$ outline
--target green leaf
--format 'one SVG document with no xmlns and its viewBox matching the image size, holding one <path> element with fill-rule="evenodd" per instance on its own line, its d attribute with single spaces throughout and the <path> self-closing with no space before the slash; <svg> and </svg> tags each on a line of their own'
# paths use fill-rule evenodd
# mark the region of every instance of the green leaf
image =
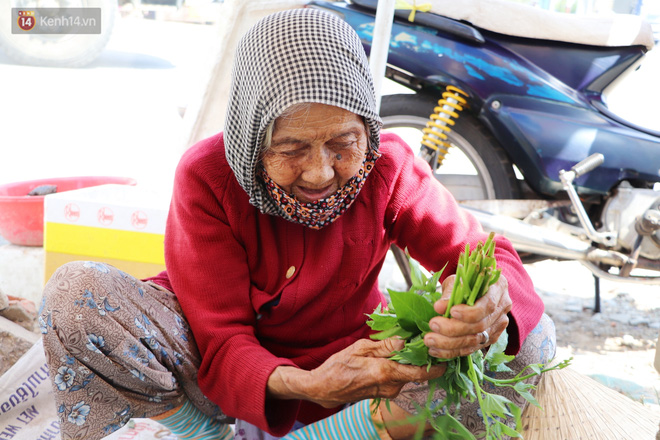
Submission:
<svg viewBox="0 0 660 440">
<path fill-rule="evenodd" d="M 522 438 L 522 436 L 519 432 L 505 424 L 499 421 L 495 422 L 499 428 L 501 433 L 510 437 L 518 438 Z"/>
<path fill-rule="evenodd" d="M 509 410 L 506 404 L 513 404 L 510 400 L 505 397 L 500 395 L 484 393 L 482 396 L 482 402 L 481 407 L 482 411 L 491 416 L 495 415 L 505 419 L 508 416 L 513 416 Z"/>
<path fill-rule="evenodd" d="M 443 438 L 455 439 L 476 440 L 475 436 L 460 422 L 448 413 L 437 416 L 432 420 L 432 425 L 438 433 L 443 433 L 448 436 Z M 437 437 L 442 438 L 444 437 Z"/>
<path fill-rule="evenodd" d="M 520 432 L 522 409 L 502 395 L 486 393 L 482 387 L 485 380 L 499 387 L 510 387 L 531 403 L 539 406 L 532 394 L 534 387 L 522 381 L 548 370 L 563 368 L 570 363 L 570 359 L 556 365 L 547 367 L 540 364 L 529 365 L 514 377 L 509 379 L 496 379 L 484 374 L 486 363 L 491 371 L 512 371 L 505 365 L 515 358 L 505 354 L 509 336 L 504 332 L 501 337 L 490 346 L 486 355 L 478 351 L 469 356 L 446 359 L 439 359 L 428 355 L 428 350 L 423 341 L 424 334 L 429 331 L 429 320 L 437 315 L 433 309 L 433 303 L 439 299 L 441 294 L 438 284 L 442 271 L 427 275 L 423 268 L 408 255 L 413 277 L 413 287 L 408 293 L 389 290 L 391 301 L 388 311 L 382 312 L 380 305 L 370 316 L 369 326 L 380 333 L 371 336 L 376 340 L 397 335 L 407 340 L 403 349 L 393 354 L 390 359 L 406 364 L 429 367 L 440 362 L 445 362 L 447 367 L 443 376 L 428 381 L 429 393 L 425 406 L 413 402 L 418 414 L 401 423 L 429 423 L 435 430 L 433 439 L 450 440 L 477 440 L 459 420 L 462 403 L 478 401 L 487 425 L 486 440 L 500 440 L 504 437 L 520 438 Z M 468 243 L 459 258 L 456 281 L 447 310 L 449 318 L 451 306 L 470 300 L 476 301 L 500 275 L 494 256 L 495 244 L 492 233 L 485 245 L 479 243 L 472 254 Z M 446 391 L 446 396 L 440 404 L 433 405 L 433 391 L 439 387 Z M 509 417 L 514 417 L 516 424 L 516 431 L 502 422 Z M 481 286 L 474 286 L 467 278 L 475 280 L 478 276 L 484 277 Z M 421 439 L 423 431 L 419 430 L 413 438 Z M 478 295 L 471 295 L 470 286 Z M 526 374 L 527 367 L 532 371 Z M 441 409 L 443 414 L 437 415 Z"/>
<path fill-rule="evenodd" d="M 371 335 L 370 338 L 374 340 L 383 340 L 394 336 L 398 336 L 405 340 L 413 336 L 413 333 L 406 330 L 402 328 L 397 324 L 397 325 L 387 330 L 382 331 Z"/>
<path fill-rule="evenodd" d="M 522 382 L 517 382 L 513 387 L 519 394 L 529 402 L 536 406 L 536 407 L 541 408 L 540 404 L 538 402 L 535 398 L 530 391 L 535 388 L 533 385 Z"/>
<path fill-rule="evenodd" d="M 480 369 L 475 367 L 477 366 L 473 364 L 473 368 L 477 378 L 480 383 L 483 383 L 483 371 Z"/>
<path fill-rule="evenodd" d="M 441 295 L 441 290 L 437 289 L 439 280 L 443 272 L 447 265 L 447 262 L 440 271 L 434 272 L 426 285 L 425 290 L 430 293 L 433 302 L 437 301 Z M 436 294 L 438 294 L 436 298 Z"/>
<path fill-rule="evenodd" d="M 508 344 L 508 334 L 505 329 L 496 342 L 490 346 L 484 360 L 488 363 L 489 369 L 496 372 L 509 372 L 512 370 L 504 364 L 514 360 L 515 356 L 505 354 L 504 352 Z"/>
<path fill-rule="evenodd" d="M 390 291 L 390 297 L 393 305 L 397 312 L 397 316 L 400 326 L 405 329 L 412 332 L 426 331 L 430 331 L 429 324 L 430 319 L 438 315 L 433 308 L 433 305 L 424 297 L 412 292 L 402 292 Z"/>
<path fill-rule="evenodd" d="M 467 371 L 469 368 L 468 362 L 470 362 L 467 357 L 458 357 L 450 360 L 446 362 L 447 368 L 444 374 L 440 377 L 433 380 L 438 386 L 446 391 L 446 400 L 448 405 L 460 403 L 461 398 L 472 398 L 475 396 L 474 391 L 475 385 L 469 377 Z"/>
<path fill-rule="evenodd" d="M 522 426 L 522 409 L 516 405 L 512 404 L 509 408 L 511 411 L 515 420 L 516 424 L 516 430 L 521 430 Z"/>
<path fill-rule="evenodd" d="M 470 355 L 470 357 L 474 366 L 474 368 L 480 370 L 482 373 L 484 370 L 484 355 L 482 351 L 478 350 Z"/>
<path fill-rule="evenodd" d="M 396 316 L 397 315 L 374 313 L 370 314 L 372 315 L 368 315 L 370 320 L 367 321 L 367 325 L 372 329 L 376 331 L 388 330 L 398 324 L 398 320 Z"/>
<path fill-rule="evenodd" d="M 424 346 L 420 347 L 413 345 L 406 345 L 402 350 L 394 352 L 398 355 L 398 360 L 402 363 L 408 363 L 412 365 L 419 366 L 423 366 L 427 365 L 428 361 L 428 347 Z M 401 362 L 401 360 L 405 361 L 406 362 Z"/>
<path fill-rule="evenodd" d="M 509 362 L 515 357 L 513 356 L 506 355 L 502 353 L 495 353 L 492 359 L 496 362 L 493 364 L 488 363 L 488 369 L 493 372 L 511 372 L 514 371 L 505 364 Z"/>
<path fill-rule="evenodd" d="M 428 280 L 422 269 L 420 264 L 415 260 L 409 257 L 409 263 L 411 274 L 412 288 L 415 290 L 419 289 L 423 289 Z"/>
<path fill-rule="evenodd" d="M 474 384 L 466 374 L 461 372 L 458 375 L 464 384 L 460 387 L 469 394 L 471 395 L 473 394 Z M 457 383 L 461 383 L 458 381 L 457 379 Z"/>
<path fill-rule="evenodd" d="M 371 400 L 373 400 L 371 408 L 372 408 L 371 411 L 372 415 L 375 414 L 378 410 L 379 405 L 380 407 L 381 401 L 382 400 L 379 396 L 378 398 L 374 398 Z"/>
</svg>

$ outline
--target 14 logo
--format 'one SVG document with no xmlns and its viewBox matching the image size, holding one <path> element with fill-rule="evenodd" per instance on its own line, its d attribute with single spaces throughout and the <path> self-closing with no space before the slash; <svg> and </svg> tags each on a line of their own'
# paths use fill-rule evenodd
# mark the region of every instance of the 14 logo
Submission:
<svg viewBox="0 0 660 440">
<path fill-rule="evenodd" d="M 36 21 L 34 11 L 28 11 L 18 10 L 18 25 L 21 30 L 25 31 L 29 31 L 35 27 Z"/>
</svg>

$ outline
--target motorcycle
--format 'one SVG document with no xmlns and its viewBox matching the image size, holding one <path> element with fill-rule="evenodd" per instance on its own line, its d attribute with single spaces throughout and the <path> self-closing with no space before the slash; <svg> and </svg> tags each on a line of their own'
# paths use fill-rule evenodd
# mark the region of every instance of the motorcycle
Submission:
<svg viewBox="0 0 660 440">
<path fill-rule="evenodd" d="M 519 32 L 509 23 L 502 23 L 514 32 L 495 32 L 456 15 L 471 2 L 431 2 L 435 6 L 453 3 L 453 14 L 439 15 L 438 11 L 423 12 L 406 10 L 395 11 L 385 76 L 405 88 L 406 93 L 382 96 L 381 109 L 385 129 L 397 131 L 411 145 L 420 145 L 420 155 L 429 163 L 438 179 L 480 220 L 485 229 L 509 237 L 525 263 L 544 259 L 578 260 L 600 279 L 660 285 L 660 161 L 660 132 L 629 123 L 606 107 L 605 88 L 636 68 L 654 43 L 649 25 L 641 21 L 633 43 L 593 43 L 586 34 L 555 38 L 533 38 L 525 34 L 537 23 L 544 27 L 581 29 L 577 18 L 498 0 L 490 0 L 501 15 L 527 13 L 512 23 L 526 22 L 528 30 Z M 307 5 L 339 15 L 357 31 L 369 55 L 374 28 L 377 0 L 317 1 Z M 393 249 L 402 270 L 407 266 L 401 251 Z M 479 3 L 483 11 L 496 12 L 483 0 Z M 567 16 L 559 23 L 557 15 Z"/>
</svg>

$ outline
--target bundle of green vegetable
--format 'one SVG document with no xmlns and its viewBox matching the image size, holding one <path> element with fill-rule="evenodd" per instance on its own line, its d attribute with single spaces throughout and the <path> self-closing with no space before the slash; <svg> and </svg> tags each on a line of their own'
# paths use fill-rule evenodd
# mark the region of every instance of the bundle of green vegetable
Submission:
<svg viewBox="0 0 660 440">
<path fill-rule="evenodd" d="M 486 374 L 485 367 L 494 372 L 512 372 L 506 364 L 515 358 L 504 353 L 508 342 L 506 331 L 489 348 L 485 356 L 480 349 L 471 355 L 449 359 L 441 359 L 430 356 L 423 340 L 425 334 L 431 331 L 429 325 L 430 319 L 438 315 L 432 305 L 442 296 L 437 284 L 444 269 L 427 277 L 417 261 L 409 258 L 411 270 L 412 286 L 409 291 L 403 292 L 389 290 L 390 304 L 386 312 L 379 306 L 369 317 L 367 324 L 378 333 L 371 335 L 373 339 L 380 340 L 397 335 L 406 341 L 404 348 L 394 353 L 390 359 L 406 364 L 429 367 L 442 362 L 446 363 L 446 372 L 439 378 L 429 381 L 429 395 L 424 408 L 417 404 L 418 415 L 408 419 L 408 423 L 428 422 L 435 430 L 434 439 L 476 439 L 461 423 L 458 416 L 462 402 L 478 400 L 486 429 L 485 439 L 490 440 L 501 439 L 505 436 L 520 437 L 521 409 L 508 399 L 500 395 L 488 393 L 482 388 L 485 380 L 498 387 L 511 387 L 533 405 L 540 406 L 531 393 L 534 386 L 523 381 L 546 371 L 567 367 L 571 359 L 549 367 L 542 364 L 530 364 L 511 379 L 496 379 Z M 444 317 L 451 317 L 451 308 L 458 304 L 472 305 L 487 292 L 488 288 L 497 281 L 500 275 L 494 256 L 495 242 L 492 232 L 486 242 L 478 244 L 472 252 L 468 243 L 459 258 L 454 286 Z M 435 390 L 440 388 L 446 391 L 446 398 L 438 404 L 433 404 L 432 399 Z M 507 417 L 516 420 L 516 430 L 505 424 Z M 415 438 L 419 440 L 423 436 L 424 423 L 419 423 L 419 429 Z"/>
</svg>

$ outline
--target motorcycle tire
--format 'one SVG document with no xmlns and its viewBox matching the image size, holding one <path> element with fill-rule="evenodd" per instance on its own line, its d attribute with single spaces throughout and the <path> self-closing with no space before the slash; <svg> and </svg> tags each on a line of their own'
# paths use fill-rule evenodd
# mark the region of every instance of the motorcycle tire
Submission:
<svg viewBox="0 0 660 440">
<path fill-rule="evenodd" d="M 447 141 L 451 146 L 442 165 L 435 171 L 435 177 L 448 188 L 457 200 L 494 199 L 512 199 L 521 198 L 521 186 L 515 174 L 512 162 L 492 134 L 473 116 L 463 110 L 459 115 L 447 136 Z M 437 98 L 424 94 L 398 94 L 382 96 L 380 114 L 383 121 L 383 129 L 394 132 L 399 135 L 416 151 L 421 146 L 422 130 L 426 125 L 437 104 Z M 413 284 L 405 253 L 395 245 L 391 245 L 391 250 L 408 288 Z M 544 258 L 531 254 L 524 253 L 520 255 L 524 262 L 532 262 Z M 458 173 L 452 174 L 453 169 L 461 171 L 461 167 L 464 174 Z"/>
<path fill-rule="evenodd" d="M 462 111 L 449 132 L 447 141 L 451 146 L 444 162 L 436 171 L 435 177 L 447 187 L 457 200 L 492 199 L 515 199 L 521 197 L 520 184 L 515 174 L 513 165 L 504 150 L 490 132 L 474 117 L 466 111 Z M 419 148 L 423 129 L 437 105 L 437 99 L 425 94 L 399 94 L 382 96 L 380 114 L 383 121 L 383 129 L 393 131 L 403 137 L 412 148 Z"/>
<path fill-rule="evenodd" d="M 101 8 L 101 34 L 60 34 L 56 35 L 32 34 L 12 34 L 11 24 L 11 7 L 31 9 L 39 7 L 39 0 L 10 0 L 10 7 L 0 8 L 0 48 L 10 59 L 19 64 L 46 67 L 63 67 L 74 68 L 86 66 L 95 60 L 105 48 L 111 36 L 118 10 L 117 0 L 57 0 L 56 3 L 62 7 L 96 7 Z"/>
</svg>

